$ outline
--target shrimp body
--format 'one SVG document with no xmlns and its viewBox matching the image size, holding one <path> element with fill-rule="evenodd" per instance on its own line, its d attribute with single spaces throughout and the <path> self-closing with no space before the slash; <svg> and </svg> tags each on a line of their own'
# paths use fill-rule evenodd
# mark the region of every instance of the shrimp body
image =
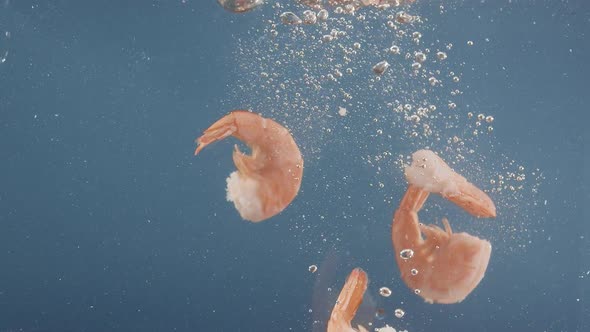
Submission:
<svg viewBox="0 0 590 332">
<path fill-rule="evenodd" d="M 466 233 L 453 233 L 448 220 L 443 218 L 444 230 L 437 226 L 420 224 L 418 213 L 431 192 L 435 192 L 452 201 L 473 215 L 480 217 L 495 217 L 496 213 L 495 206 L 488 196 L 461 176 L 453 172 L 448 165 L 431 151 L 422 150 L 413 154 L 413 164 L 406 168 L 406 177 L 410 184 L 394 216 L 392 228 L 392 240 L 396 255 L 396 260 L 401 272 L 401 276 L 407 286 L 430 303 L 454 303 L 462 301 L 481 281 L 487 268 L 491 253 L 491 243 Z M 410 249 L 413 254 L 408 255 Z"/>
<path fill-rule="evenodd" d="M 351 322 L 355 315 L 362 301 L 363 297 L 368 285 L 368 276 L 361 268 L 355 268 L 349 275 L 339 295 L 328 322 L 327 328 L 327 332 L 368 332 L 365 328 L 359 325 L 358 330 L 351 327 Z"/>
<path fill-rule="evenodd" d="M 233 202 L 242 218 L 254 222 L 259 222 L 269 218 L 279 213 L 287 207 L 296 196 L 300 188 L 303 172 L 303 158 L 297 145 L 288 130 L 280 124 L 272 120 L 251 112 L 236 110 L 223 117 L 208 128 L 196 141 L 198 145 L 195 151 L 195 156 L 208 144 L 233 136 L 242 141 L 252 150 L 250 155 L 242 153 L 236 144 L 233 153 L 233 160 L 237 170 L 231 173 L 227 180 L 227 200 Z"/>
</svg>

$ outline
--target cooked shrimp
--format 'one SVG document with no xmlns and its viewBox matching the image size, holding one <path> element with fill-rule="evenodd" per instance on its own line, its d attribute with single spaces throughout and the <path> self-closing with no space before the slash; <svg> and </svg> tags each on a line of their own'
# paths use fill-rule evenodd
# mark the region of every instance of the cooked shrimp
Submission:
<svg viewBox="0 0 590 332">
<path fill-rule="evenodd" d="M 404 282 L 427 302 L 448 304 L 462 301 L 473 291 L 482 279 L 488 266 L 491 253 L 491 243 L 466 233 L 453 233 L 448 220 L 443 218 L 444 230 L 437 226 L 420 224 L 418 213 L 431 192 L 438 193 L 455 203 L 473 215 L 480 217 L 496 217 L 495 205 L 488 196 L 460 175 L 452 171 L 446 163 L 431 151 L 421 150 L 413 154 L 413 162 L 405 171 L 409 186 L 394 217 L 392 228 L 392 240 L 396 255 L 396 259 Z"/>
<path fill-rule="evenodd" d="M 301 183 L 303 172 L 303 161 L 300 151 L 288 130 L 278 123 L 251 112 L 236 110 L 223 117 L 208 128 L 196 141 L 198 145 L 195 151 L 195 156 L 208 144 L 233 136 L 247 144 L 251 150 L 251 155 L 244 154 L 235 144 L 233 155 L 233 160 L 237 170 L 231 173 L 227 180 L 227 200 L 233 202 L 242 218 L 254 222 L 259 222 L 269 218 L 279 213 L 288 206 L 298 193 Z"/>
<path fill-rule="evenodd" d="M 478 188 L 469 182 L 462 176 L 456 173 L 438 156 L 433 152 L 429 150 L 419 150 L 412 155 L 413 160 L 411 165 L 405 169 L 405 175 L 408 182 L 417 186 L 428 192 L 437 193 L 456 204 L 474 216 L 487 218 L 496 216 L 496 209 L 492 199 Z"/>
<path fill-rule="evenodd" d="M 341 291 L 331 314 L 327 327 L 327 332 L 367 332 L 369 331 L 359 324 L 358 329 L 354 329 L 351 325 L 351 322 L 355 315 L 363 299 L 363 297 L 368 285 L 368 276 L 361 268 L 355 268 L 348 277 Z"/>
</svg>

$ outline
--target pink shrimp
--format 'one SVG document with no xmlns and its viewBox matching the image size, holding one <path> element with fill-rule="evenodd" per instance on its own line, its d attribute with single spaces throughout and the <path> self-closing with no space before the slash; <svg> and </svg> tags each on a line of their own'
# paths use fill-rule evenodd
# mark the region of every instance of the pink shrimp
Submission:
<svg viewBox="0 0 590 332">
<path fill-rule="evenodd" d="M 482 279 L 488 266 L 491 253 L 491 243 L 466 233 L 453 233 L 447 219 L 443 219 L 444 230 L 434 225 L 424 225 L 419 222 L 418 213 L 431 192 L 437 193 L 458 205 L 476 217 L 496 217 L 496 210 L 494 204 L 486 194 L 455 172 L 439 157 L 431 151 L 421 150 L 413 154 L 413 162 L 405 171 L 406 178 L 410 184 L 394 216 L 392 228 L 392 240 L 402 278 L 407 285 L 428 302 L 445 303 L 455 303 L 463 300 L 473 291 Z"/>
<path fill-rule="evenodd" d="M 251 150 L 251 155 L 243 154 L 235 144 L 233 159 L 237 171 L 231 173 L 227 180 L 227 200 L 232 201 L 242 218 L 254 222 L 260 222 L 278 214 L 288 206 L 296 196 L 300 188 L 303 174 L 303 159 L 295 141 L 287 129 L 278 123 L 251 112 L 236 110 L 223 117 L 208 128 L 196 141 L 198 145 L 195 151 L 195 156 L 208 144 L 233 136 L 247 144 Z"/>
</svg>

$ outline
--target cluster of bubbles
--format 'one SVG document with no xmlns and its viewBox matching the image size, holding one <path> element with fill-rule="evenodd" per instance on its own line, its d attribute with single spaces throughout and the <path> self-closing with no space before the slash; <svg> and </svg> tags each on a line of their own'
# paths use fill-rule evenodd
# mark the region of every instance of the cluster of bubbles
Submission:
<svg viewBox="0 0 590 332">
<path fill-rule="evenodd" d="M 496 117 L 491 110 L 481 111 L 481 106 L 464 101 L 465 63 L 454 56 L 465 48 L 477 49 L 480 45 L 470 40 L 455 44 L 436 38 L 436 28 L 410 6 L 404 6 L 401 1 L 377 1 L 378 9 L 360 9 L 360 1 L 353 1 L 341 6 L 326 6 L 323 0 L 300 0 L 294 2 L 268 3 L 268 11 L 261 12 L 262 21 L 247 31 L 248 38 L 238 36 L 235 56 L 238 70 L 234 76 L 239 78 L 230 100 L 239 100 L 242 106 L 264 114 L 284 124 L 292 131 L 310 166 L 322 159 L 324 151 L 340 145 L 351 152 L 344 157 L 372 168 L 368 186 L 383 195 L 383 201 L 394 209 L 400 198 L 391 194 L 393 186 L 405 187 L 402 170 L 411 162 L 411 153 L 417 149 L 428 148 L 438 151 L 446 162 L 479 187 L 492 194 L 498 208 L 507 214 L 520 215 L 528 202 L 535 202 L 530 194 L 536 194 L 543 177 L 538 169 L 527 170 L 514 160 L 495 151 Z M 524 217 L 516 217 L 503 223 L 486 223 L 483 227 L 487 235 L 497 236 L 491 241 L 507 241 L 506 232 L 521 238 L 526 237 Z M 347 205 L 342 207 L 340 220 L 352 219 L 356 212 Z M 353 174 L 343 176 L 342 183 L 317 185 L 316 190 L 332 190 L 332 185 L 344 184 Z M 342 195 L 342 200 L 351 201 L 351 195 L 332 191 L 329 195 Z M 322 234 L 321 243 L 334 242 L 329 235 Z M 333 220 L 322 211 L 317 221 Z M 405 259 L 412 258 L 411 250 L 399 254 Z M 366 202 L 369 210 L 379 201 Z M 441 15 L 445 15 L 445 8 L 441 5 Z M 412 276 L 420 272 L 413 268 Z"/>
<path fill-rule="evenodd" d="M 218 0 L 218 3 L 224 8 L 229 11 L 236 13 L 241 13 L 249 11 L 263 4 L 265 0 Z"/>
</svg>

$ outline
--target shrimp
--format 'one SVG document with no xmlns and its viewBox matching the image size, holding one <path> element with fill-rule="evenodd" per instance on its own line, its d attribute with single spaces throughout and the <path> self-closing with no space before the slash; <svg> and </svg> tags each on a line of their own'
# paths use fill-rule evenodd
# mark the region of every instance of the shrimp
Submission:
<svg viewBox="0 0 590 332">
<path fill-rule="evenodd" d="M 196 139 L 197 147 L 194 154 L 197 155 L 203 148 L 212 143 L 233 136 L 242 141 L 251 149 L 251 156 L 241 152 L 237 145 L 234 146 L 233 160 L 237 170 L 231 173 L 227 180 L 227 200 L 233 202 L 241 217 L 246 220 L 253 222 L 260 222 L 278 214 L 288 206 L 296 196 L 300 188 L 303 174 L 303 159 L 298 147 L 289 131 L 279 123 L 248 111 L 236 110 L 223 117 L 208 128 L 201 137 Z"/>
<path fill-rule="evenodd" d="M 327 332 L 368 332 L 367 329 L 360 325 L 358 326 L 358 330 L 351 327 L 351 322 L 355 315 L 363 299 L 363 297 L 368 285 L 368 275 L 360 268 L 355 268 L 349 275 L 339 295 L 328 322 L 327 328 Z"/>
<path fill-rule="evenodd" d="M 404 170 L 409 186 L 394 216 L 392 228 L 392 240 L 397 262 L 402 278 L 408 287 L 412 289 L 427 302 L 448 304 L 462 301 L 473 291 L 483 278 L 491 255 L 491 243 L 466 233 L 454 233 L 447 219 L 443 219 L 444 230 L 437 226 L 420 224 L 418 213 L 431 192 L 437 193 L 458 205 L 471 214 L 478 217 L 496 217 L 496 210 L 494 204 L 486 194 L 455 172 L 439 157 L 431 151 L 421 150 L 413 154 L 413 163 Z"/>
</svg>

